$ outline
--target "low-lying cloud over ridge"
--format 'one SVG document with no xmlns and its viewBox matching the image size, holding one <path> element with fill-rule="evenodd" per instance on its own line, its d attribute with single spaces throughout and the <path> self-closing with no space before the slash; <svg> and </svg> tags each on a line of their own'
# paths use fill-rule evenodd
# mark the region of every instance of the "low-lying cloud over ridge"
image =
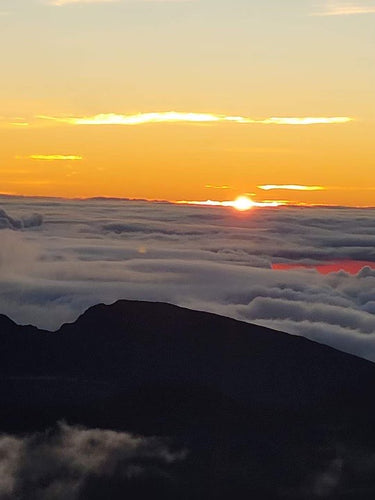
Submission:
<svg viewBox="0 0 375 500">
<path fill-rule="evenodd" d="M 170 464 L 184 459 L 185 452 L 171 452 L 161 439 L 137 437 L 124 432 L 76 427 L 61 423 L 54 429 L 24 437 L 19 437 L 8 435 L 0 435 L 0 499 L 8 500 L 31 498 L 37 500 L 77 500 L 85 498 L 92 482 L 98 484 L 104 480 L 106 489 L 110 494 L 112 484 L 121 485 L 126 496 L 126 487 L 141 480 L 145 486 L 149 480 L 164 483 L 172 482 L 172 476 L 167 473 Z"/>
<path fill-rule="evenodd" d="M 29 323 L 53 330 L 58 328 L 63 322 L 72 321 L 88 307 L 100 302 L 110 303 L 122 298 L 169 302 L 195 309 L 205 310 L 304 336 L 375 361 L 375 271 L 369 264 L 356 274 L 339 271 L 324 275 L 313 269 L 291 269 L 287 271 L 272 269 L 274 263 L 314 265 L 335 261 L 361 261 L 375 264 L 375 209 L 305 208 L 256 208 L 244 213 L 222 207 L 177 206 L 172 204 L 114 200 L 65 200 L 2 197 L 1 204 L 4 208 L 0 252 L 0 311 L 20 323 Z M 44 222 L 29 228 L 24 224 L 9 221 L 31 220 L 33 212 L 42 213 Z"/>
</svg>

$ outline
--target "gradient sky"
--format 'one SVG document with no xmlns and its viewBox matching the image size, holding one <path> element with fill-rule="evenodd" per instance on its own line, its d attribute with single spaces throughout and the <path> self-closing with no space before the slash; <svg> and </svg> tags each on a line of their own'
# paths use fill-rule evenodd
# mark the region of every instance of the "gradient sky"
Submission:
<svg viewBox="0 0 375 500">
<path fill-rule="evenodd" d="M 176 200 L 230 200 L 248 192 L 255 201 L 286 200 L 294 202 L 375 206 L 374 140 L 375 132 L 375 1 L 260 0 L 114 0 L 0 0 L 0 41 L 2 48 L 0 107 L 0 193 L 64 196 L 113 196 Z"/>
</svg>

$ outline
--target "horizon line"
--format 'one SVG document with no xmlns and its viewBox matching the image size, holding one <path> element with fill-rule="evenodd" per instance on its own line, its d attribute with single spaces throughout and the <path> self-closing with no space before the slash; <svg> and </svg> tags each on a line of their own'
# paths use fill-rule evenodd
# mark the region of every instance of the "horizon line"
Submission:
<svg viewBox="0 0 375 500">
<path fill-rule="evenodd" d="M 141 197 L 143 198 L 138 198 L 115 196 L 107 196 L 97 195 L 88 197 L 78 196 L 74 196 L 32 195 L 27 195 L 5 192 L 0 192 L 0 198 L 23 198 L 48 199 L 72 201 L 123 201 L 134 202 L 155 203 L 176 205 L 195 206 L 200 207 L 204 206 L 208 208 L 234 208 L 230 206 L 220 205 L 227 202 L 213 202 L 215 203 L 219 203 L 219 205 L 206 204 L 208 200 L 203 200 L 199 202 L 192 201 L 159 199 Z M 301 202 L 288 202 L 284 200 L 282 204 L 278 199 L 273 201 L 280 204 L 276 206 L 261 206 L 261 201 L 258 206 L 255 205 L 253 208 L 265 208 L 267 209 L 272 208 L 276 209 L 285 208 L 312 208 L 365 209 L 375 209 L 375 205 L 353 205 L 321 203 L 322 204 L 313 204 Z M 267 200 L 265 203 L 269 202 L 271 200 Z"/>
</svg>

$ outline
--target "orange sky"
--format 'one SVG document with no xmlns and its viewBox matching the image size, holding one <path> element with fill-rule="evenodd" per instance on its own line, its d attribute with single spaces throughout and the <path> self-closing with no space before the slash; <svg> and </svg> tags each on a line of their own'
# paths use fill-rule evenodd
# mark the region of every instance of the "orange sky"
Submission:
<svg viewBox="0 0 375 500">
<path fill-rule="evenodd" d="M 373 33 L 375 2 L 338 2 L 301 0 L 298 4 L 291 0 L 268 2 L 267 8 L 252 0 L 137 1 L 63 0 L 58 3 L 40 0 L 3 0 L 0 14 L 0 41 L 7 50 L 4 58 L 0 96 L 0 193 L 77 197 L 110 196 L 176 200 L 231 200 L 246 192 L 254 201 L 285 200 L 289 202 L 365 206 L 375 204 L 374 144 L 375 130 L 375 43 Z M 304 190 L 295 186 L 317 186 L 321 189 Z M 266 185 L 274 189 L 260 189 Z"/>
</svg>

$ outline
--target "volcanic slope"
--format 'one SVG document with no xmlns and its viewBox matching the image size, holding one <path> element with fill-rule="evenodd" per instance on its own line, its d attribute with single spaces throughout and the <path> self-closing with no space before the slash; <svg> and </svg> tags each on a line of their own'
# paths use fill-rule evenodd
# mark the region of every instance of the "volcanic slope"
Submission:
<svg viewBox="0 0 375 500">
<path fill-rule="evenodd" d="M 165 436 L 172 440 L 175 446 L 188 450 L 187 457 L 177 468 L 173 492 L 153 491 L 154 498 L 168 498 L 176 494 L 188 499 L 199 498 L 223 499 L 231 495 L 237 498 L 320 498 L 322 490 L 325 498 L 375 498 L 375 432 L 373 428 L 375 376 L 375 365 L 369 362 L 302 338 L 207 313 L 189 310 L 168 304 L 121 300 L 109 306 L 101 304 L 89 309 L 73 323 L 64 325 L 55 333 L 42 331 L 30 326 L 18 326 L 8 318 L 0 315 L 0 394 L 1 398 L 0 431 L 18 433 L 41 431 L 61 420 L 90 427 L 120 430 L 148 436 Z M 94 491 L 81 498 L 100 498 Z M 326 487 L 318 489 L 319 477 Z M 141 493 L 133 492 L 134 498 L 143 498 Z"/>
</svg>

